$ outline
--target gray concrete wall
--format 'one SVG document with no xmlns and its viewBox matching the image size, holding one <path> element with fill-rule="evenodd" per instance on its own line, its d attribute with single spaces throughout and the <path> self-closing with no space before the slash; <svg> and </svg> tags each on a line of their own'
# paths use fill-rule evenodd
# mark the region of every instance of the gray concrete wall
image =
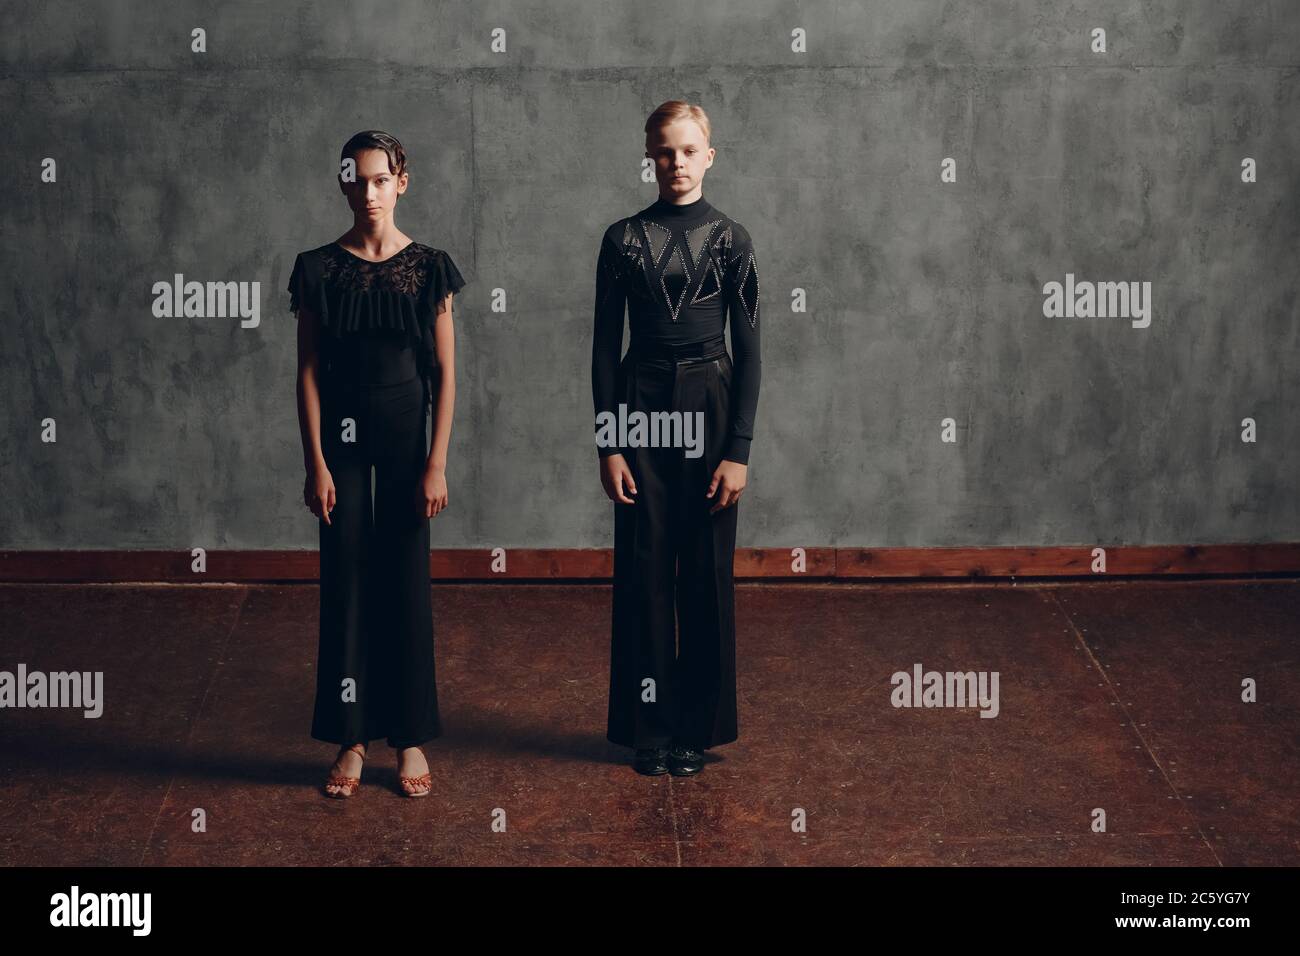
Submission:
<svg viewBox="0 0 1300 956">
<path fill-rule="evenodd" d="M 612 543 L 612 507 L 600 490 L 591 436 L 589 358 L 594 262 L 603 227 L 654 200 L 654 185 L 640 182 L 643 119 L 663 99 L 686 97 L 711 113 L 717 157 L 703 195 L 750 230 L 756 245 L 763 293 L 764 375 L 740 544 L 902 546 L 1210 543 L 1297 540 L 1298 255 L 1300 244 L 1300 6 L 1290 2 L 1098 2 L 894 0 L 888 2 L 386 3 L 260 4 L 19 2 L 6 5 L 0 95 L 5 105 L 2 307 L 3 483 L 11 501 L 0 512 L 0 548 L 315 548 L 317 523 L 305 508 L 294 395 L 295 330 L 284 288 L 296 252 L 337 238 L 351 221 L 333 180 L 340 144 L 359 128 L 386 128 L 408 147 L 413 176 L 396 221 L 412 237 L 450 251 L 471 283 L 457 301 L 458 399 L 449 470 L 451 508 L 433 522 L 434 547 L 594 547 Z M 1154 315 L 1144 330 L 1123 319 L 1044 318 L 1042 286 L 1070 273 L 1080 280 L 1151 282 Z M 152 284 L 180 272 L 188 278 L 261 282 L 261 320 L 154 318 Z M 58 183 L 39 182 L 42 158 L 57 159 Z M 206 28 L 207 53 L 190 53 L 192 28 Z M 1258 162 L 1258 182 L 1241 182 L 1242 158 Z M 44 418 L 57 420 L 57 444 L 39 440 Z M 1106 29 L 1107 53 L 1090 52 L 1094 27 Z M 490 311 L 492 289 L 506 290 L 508 312 Z M 957 182 L 939 181 L 944 157 L 956 160 Z M 806 29 L 808 52 L 791 51 L 793 29 Z M 506 30 L 507 53 L 490 51 L 495 27 Z M 793 289 L 806 290 L 808 312 L 791 311 Z M 1257 421 L 1257 442 L 1241 441 L 1244 418 Z M 957 441 L 941 441 L 941 420 L 951 417 Z"/>
</svg>

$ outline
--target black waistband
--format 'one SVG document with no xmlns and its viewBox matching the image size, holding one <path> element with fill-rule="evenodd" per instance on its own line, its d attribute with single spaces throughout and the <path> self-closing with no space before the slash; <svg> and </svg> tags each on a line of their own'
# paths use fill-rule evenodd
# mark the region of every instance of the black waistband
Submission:
<svg viewBox="0 0 1300 956">
<path fill-rule="evenodd" d="M 376 380 L 362 375 L 359 370 L 352 368 L 329 367 L 324 372 L 321 379 L 324 386 L 332 389 L 347 390 L 392 388 L 418 381 L 423 377 L 418 373 L 392 381 Z"/>
<path fill-rule="evenodd" d="M 625 357 L 635 361 L 679 361 L 691 359 L 711 359 L 726 354 L 725 339 L 723 335 L 702 342 L 676 345 L 661 343 L 632 341 Z"/>
</svg>

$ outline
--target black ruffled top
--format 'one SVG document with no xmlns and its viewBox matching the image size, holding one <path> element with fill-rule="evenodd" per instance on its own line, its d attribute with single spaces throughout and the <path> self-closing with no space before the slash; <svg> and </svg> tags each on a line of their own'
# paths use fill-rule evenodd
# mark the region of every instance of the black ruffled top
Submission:
<svg viewBox="0 0 1300 956">
<path fill-rule="evenodd" d="M 466 282 L 447 252 L 414 241 L 390 258 L 376 263 L 357 256 L 333 242 L 298 255 L 289 280 L 290 311 L 301 315 L 301 309 L 313 314 L 318 324 L 322 368 L 331 379 L 367 385 L 393 384 L 421 375 L 429 386 L 429 401 L 435 396 L 436 354 L 433 333 L 437 306 L 447 294 L 459 292 Z"/>
</svg>

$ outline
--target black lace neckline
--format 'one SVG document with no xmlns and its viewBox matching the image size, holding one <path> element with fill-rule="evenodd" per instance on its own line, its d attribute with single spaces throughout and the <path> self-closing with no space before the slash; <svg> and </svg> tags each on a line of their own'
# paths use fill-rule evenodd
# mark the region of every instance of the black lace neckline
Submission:
<svg viewBox="0 0 1300 956">
<path fill-rule="evenodd" d="M 428 283 L 430 270 L 438 266 L 436 251 L 415 240 L 385 260 L 369 260 L 350 252 L 336 241 L 324 246 L 322 278 L 337 288 L 365 294 L 374 290 L 419 295 Z"/>
<path fill-rule="evenodd" d="M 344 247 L 337 240 L 329 244 L 335 248 L 360 262 L 378 266 L 391 262 L 416 247 L 419 244 L 414 240 L 393 255 L 383 260 L 370 260 L 359 256 Z"/>
<path fill-rule="evenodd" d="M 363 332 L 404 331 L 415 341 L 425 337 L 432 346 L 431 330 L 439 308 L 447 295 L 457 293 L 466 283 L 449 256 L 439 249 L 414 239 L 387 259 L 374 261 L 362 258 L 334 241 L 299 254 L 289 281 L 290 311 L 309 310 L 317 316 L 321 325 L 340 337 L 345 333 Z"/>
</svg>

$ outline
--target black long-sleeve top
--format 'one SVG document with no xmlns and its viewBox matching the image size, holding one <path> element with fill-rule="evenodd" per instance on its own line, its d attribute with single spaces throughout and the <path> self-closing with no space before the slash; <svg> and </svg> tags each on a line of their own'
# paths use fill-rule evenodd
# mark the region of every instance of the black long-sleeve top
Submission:
<svg viewBox="0 0 1300 956">
<path fill-rule="evenodd" d="M 610 225 L 603 236 L 597 264 L 592 367 L 594 411 L 617 413 L 617 379 L 626 304 L 633 345 L 644 343 L 681 345 L 706 341 L 722 334 L 730 314 L 730 338 L 734 372 L 730 405 L 731 421 L 723 458 L 747 465 L 761 379 L 758 273 L 751 239 L 745 228 L 712 206 L 702 197 L 691 203 L 677 206 L 661 198 L 645 209 Z M 597 447 L 601 458 L 620 451 L 616 447 Z"/>
</svg>

